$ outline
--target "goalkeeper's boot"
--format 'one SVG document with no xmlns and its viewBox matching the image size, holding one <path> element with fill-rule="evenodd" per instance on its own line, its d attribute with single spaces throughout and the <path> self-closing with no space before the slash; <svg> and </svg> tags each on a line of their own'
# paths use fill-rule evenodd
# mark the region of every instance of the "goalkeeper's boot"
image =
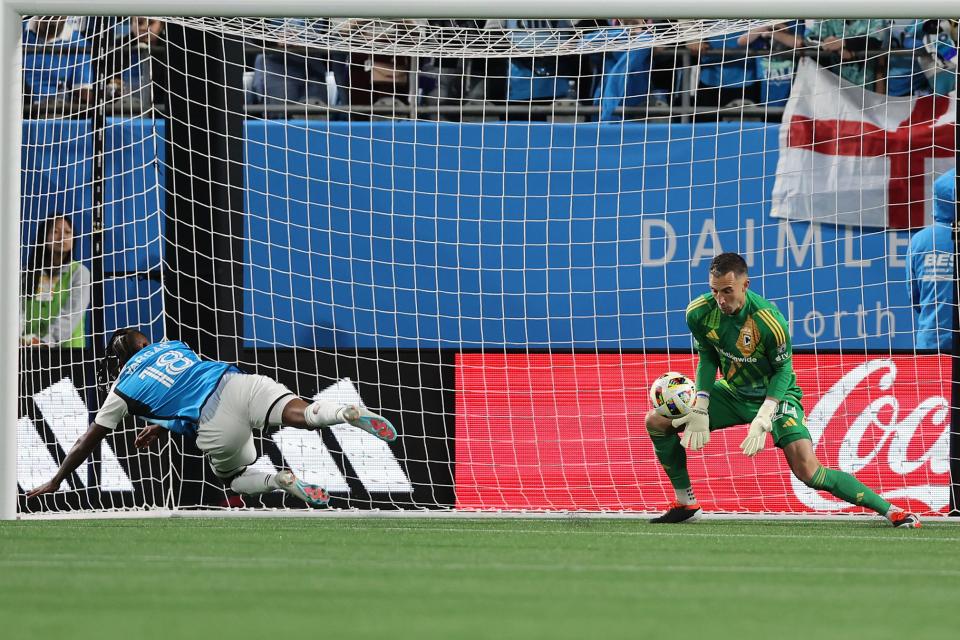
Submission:
<svg viewBox="0 0 960 640">
<path fill-rule="evenodd" d="M 912 513 L 899 510 L 889 515 L 889 520 L 894 527 L 911 528 L 921 528 L 922 525 L 919 517 Z"/>
<path fill-rule="evenodd" d="M 276 483 L 282 490 L 312 506 L 324 506 L 329 502 L 330 496 L 322 486 L 307 483 L 299 479 L 289 470 L 283 470 L 276 475 Z"/>
<path fill-rule="evenodd" d="M 665 513 L 658 517 L 649 521 L 656 524 L 665 523 L 675 524 L 678 523 L 691 523 L 696 521 L 702 516 L 702 509 L 696 504 L 684 505 L 674 502 Z"/>
<path fill-rule="evenodd" d="M 397 439 L 397 432 L 393 425 L 385 418 L 368 410 L 364 407 L 360 407 L 355 405 L 350 405 L 341 409 L 341 416 L 344 422 L 374 435 L 383 441 L 391 442 Z"/>
</svg>

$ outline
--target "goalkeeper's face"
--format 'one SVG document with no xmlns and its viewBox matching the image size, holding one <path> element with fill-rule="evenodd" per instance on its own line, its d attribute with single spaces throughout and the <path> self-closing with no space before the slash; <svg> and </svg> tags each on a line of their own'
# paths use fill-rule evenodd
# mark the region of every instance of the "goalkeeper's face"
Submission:
<svg viewBox="0 0 960 640">
<path fill-rule="evenodd" d="M 746 274 L 737 275 L 733 271 L 719 276 L 709 273 L 709 284 L 712 294 L 722 313 L 729 315 L 737 313 L 745 304 L 746 292 L 749 285 L 749 279 Z"/>
</svg>

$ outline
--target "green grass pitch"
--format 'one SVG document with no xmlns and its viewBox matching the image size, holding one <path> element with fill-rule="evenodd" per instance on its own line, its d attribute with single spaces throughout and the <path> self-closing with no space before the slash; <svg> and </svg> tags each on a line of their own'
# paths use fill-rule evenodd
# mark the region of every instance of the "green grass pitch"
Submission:
<svg viewBox="0 0 960 640">
<path fill-rule="evenodd" d="M 640 520 L 569 519 L 247 518 L 0 522 L 0 636 L 8 640 L 43 639 L 255 638 L 265 640 L 368 638 L 381 640 L 487 638 L 637 638 L 696 639 L 957 638 L 960 595 L 960 526 L 930 523 L 921 530 L 894 530 L 880 521 L 711 521 L 673 527 L 650 525 Z"/>
</svg>

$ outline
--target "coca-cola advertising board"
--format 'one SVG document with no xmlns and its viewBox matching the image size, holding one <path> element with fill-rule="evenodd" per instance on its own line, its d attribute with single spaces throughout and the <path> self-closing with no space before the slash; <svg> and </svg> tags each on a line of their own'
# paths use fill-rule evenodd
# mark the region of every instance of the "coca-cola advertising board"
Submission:
<svg viewBox="0 0 960 640">
<path fill-rule="evenodd" d="M 657 511 L 673 499 L 673 492 L 659 464 L 644 425 L 650 383 L 665 371 L 679 371 L 693 377 L 697 358 L 691 355 L 643 354 L 476 354 L 458 354 L 456 372 L 456 506 L 460 509 L 525 509 Z M 793 364 L 803 392 L 807 426 L 821 464 L 851 473 L 896 505 L 925 513 L 947 513 L 949 500 L 949 357 L 932 355 L 796 355 Z M 861 511 L 823 492 L 810 489 L 793 477 L 782 455 L 768 437 L 767 448 L 752 459 L 743 455 L 738 446 L 747 433 L 744 426 L 715 431 L 703 451 L 688 453 L 688 469 L 699 501 L 708 511 L 786 513 Z"/>
</svg>

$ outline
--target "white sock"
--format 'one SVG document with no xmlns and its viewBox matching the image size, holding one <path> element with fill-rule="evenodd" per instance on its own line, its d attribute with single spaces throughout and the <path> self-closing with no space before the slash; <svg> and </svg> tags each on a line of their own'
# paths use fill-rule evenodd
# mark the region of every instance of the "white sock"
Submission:
<svg viewBox="0 0 960 640">
<path fill-rule="evenodd" d="M 680 489 L 674 488 L 677 502 L 682 505 L 691 505 L 697 503 L 692 487 L 689 487 L 685 489 Z"/>
<path fill-rule="evenodd" d="M 343 411 L 352 405 L 342 405 L 319 400 L 308 405 L 304 411 L 306 425 L 316 428 L 343 423 Z"/>
<path fill-rule="evenodd" d="M 239 476 L 233 479 L 230 485 L 231 489 L 239 494 L 254 495 L 270 492 L 280 489 L 280 487 L 275 480 L 276 474 L 255 471 L 247 469 Z"/>
<path fill-rule="evenodd" d="M 891 504 L 891 505 L 887 512 L 884 516 L 888 521 L 892 521 L 892 517 L 894 514 L 903 510 Z"/>
<path fill-rule="evenodd" d="M 315 428 L 327 426 L 340 422 L 337 418 L 337 412 L 340 408 L 340 405 L 320 400 L 312 402 L 304 411 L 306 424 Z"/>
</svg>

